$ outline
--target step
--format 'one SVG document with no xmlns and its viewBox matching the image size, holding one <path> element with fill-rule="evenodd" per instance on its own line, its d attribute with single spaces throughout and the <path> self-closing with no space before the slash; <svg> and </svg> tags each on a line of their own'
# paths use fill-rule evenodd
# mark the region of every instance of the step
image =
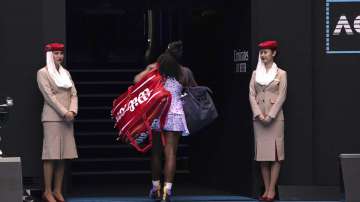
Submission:
<svg viewBox="0 0 360 202">
<path fill-rule="evenodd" d="M 114 57 L 113 61 L 94 60 L 95 58 L 87 56 L 81 56 L 80 54 L 73 52 L 75 53 L 68 52 L 67 57 L 67 61 L 66 67 L 67 67 L 69 71 L 83 69 L 117 69 L 121 68 L 128 69 L 138 69 L 145 65 L 142 64 L 142 57 L 137 55 L 138 56 L 122 56 L 120 59 L 119 56 Z"/>
<path fill-rule="evenodd" d="M 72 69 L 71 71 L 70 69 L 71 75 L 76 85 L 78 82 L 89 81 L 133 81 L 135 75 L 142 71 L 144 69 Z"/>
<path fill-rule="evenodd" d="M 90 145 L 78 145 L 77 148 L 80 149 L 112 149 L 110 148 L 117 149 L 126 149 L 133 148 L 128 144 L 124 143 L 120 143 L 121 142 L 115 141 L 119 143 L 117 144 L 105 145 L 96 144 Z M 187 144 L 179 144 L 178 146 L 178 150 L 185 149 L 189 147 L 189 145 Z"/>
<path fill-rule="evenodd" d="M 111 111 L 112 107 L 110 106 L 99 106 L 97 107 L 80 107 L 78 111 L 78 114 L 77 119 L 94 119 L 105 118 L 109 118 Z"/>
<path fill-rule="evenodd" d="M 71 173 L 71 183 L 74 187 L 77 186 L 83 186 L 90 183 L 99 187 L 103 187 L 110 184 L 114 186 L 123 185 L 127 185 L 136 183 L 143 184 L 149 184 L 149 190 L 151 185 L 151 171 L 147 169 L 140 171 L 132 172 L 134 171 L 126 172 L 115 172 L 117 171 L 109 172 L 79 172 Z M 177 170 L 175 178 L 177 183 L 180 182 L 189 182 L 191 179 L 191 174 L 190 170 Z M 148 191 L 146 188 L 146 192 Z M 88 180 L 91 179 L 91 181 Z"/>
<path fill-rule="evenodd" d="M 135 157 L 141 157 L 148 156 L 151 154 L 151 150 L 146 153 L 141 153 L 139 152 L 134 148 L 128 144 L 123 144 L 119 143 L 119 145 L 78 145 L 77 148 L 79 154 L 79 158 L 91 159 L 92 158 L 106 158 Z M 177 153 L 178 158 L 179 157 L 184 157 L 189 156 L 190 151 L 189 146 L 184 144 L 185 145 L 179 145 Z"/>
<path fill-rule="evenodd" d="M 104 133 L 100 133 L 96 135 L 82 135 L 78 133 L 75 133 L 75 137 L 77 145 L 89 145 L 93 144 L 108 145 L 119 144 L 119 142 L 115 140 L 118 138 L 118 133 L 116 132 L 108 132 L 108 134 Z"/>
<path fill-rule="evenodd" d="M 72 172 L 71 175 L 74 176 L 81 176 L 98 175 L 132 175 L 147 174 L 151 174 L 151 170 L 137 170 L 135 171 L 86 171 Z M 188 170 L 176 170 L 176 174 L 190 174 L 190 171 Z"/>
<path fill-rule="evenodd" d="M 113 101 L 119 96 L 122 92 L 119 91 L 118 93 L 104 94 L 94 93 L 82 94 L 78 94 L 79 102 L 79 109 L 82 107 L 89 107 L 108 106 L 112 106 Z"/>
<path fill-rule="evenodd" d="M 89 146 L 94 145 L 117 145 L 122 144 L 121 142 L 117 141 L 118 135 L 117 131 L 112 131 L 114 132 L 106 132 L 80 133 L 76 132 L 75 134 L 75 138 L 78 146 L 83 145 Z M 189 145 L 189 138 L 185 137 L 184 137 L 180 139 L 180 145 Z"/>
<path fill-rule="evenodd" d="M 82 159 L 74 160 L 71 165 L 72 169 L 72 172 L 91 171 L 91 172 L 108 171 L 132 171 L 147 170 L 151 168 L 151 163 L 149 157 L 133 157 L 131 158 L 127 157 L 122 158 L 102 158 L 86 159 Z M 178 157 L 177 160 L 177 168 L 181 170 L 188 169 L 189 166 L 188 157 Z"/>
<path fill-rule="evenodd" d="M 78 150 L 79 158 L 110 158 L 129 157 L 133 157 L 146 156 L 150 153 L 142 154 L 127 145 L 125 146 L 128 146 L 126 149 L 119 147 L 110 147 L 94 148 L 84 147 L 78 146 Z"/>
<path fill-rule="evenodd" d="M 99 131 L 101 132 L 78 132 L 74 135 L 78 136 L 82 136 L 86 137 L 91 136 L 89 137 L 94 136 L 103 136 L 101 137 L 109 136 L 113 136 L 117 135 L 117 132 L 109 132 L 101 131 L 103 132 Z"/>
<path fill-rule="evenodd" d="M 132 81 L 84 81 L 80 82 L 76 82 L 75 84 L 78 94 L 78 95 L 87 94 L 120 94 L 127 91 L 128 87 L 129 87 L 134 84 L 133 83 Z"/>
<path fill-rule="evenodd" d="M 106 123 L 111 122 L 109 123 L 114 123 L 114 120 L 110 118 L 100 119 L 77 119 L 76 118 L 75 123 Z"/>
<path fill-rule="evenodd" d="M 114 127 L 114 120 L 111 119 L 110 114 L 108 119 L 100 119 L 82 120 L 75 120 L 74 127 L 76 132 L 105 132 L 117 132 L 115 128 Z"/>
</svg>

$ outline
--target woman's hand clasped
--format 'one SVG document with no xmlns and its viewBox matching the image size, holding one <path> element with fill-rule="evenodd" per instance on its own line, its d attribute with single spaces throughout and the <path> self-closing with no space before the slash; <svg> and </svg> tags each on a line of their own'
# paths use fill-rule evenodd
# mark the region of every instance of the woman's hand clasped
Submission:
<svg viewBox="0 0 360 202">
<path fill-rule="evenodd" d="M 257 115 L 259 116 L 257 117 L 260 122 L 265 125 L 267 125 L 271 123 L 273 119 L 269 116 L 267 115 L 259 114 L 261 115 Z"/>
<path fill-rule="evenodd" d="M 74 112 L 70 111 L 68 111 L 65 115 L 64 117 L 66 121 L 70 122 L 74 120 L 75 114 Z"/>
<path fill-rule="evenodd" d="M 258 120 L 260 120 L 262 123 L 264 121 L 265 117 L 263 114 L 261 114 L 257 116 Z"/>
<path fill-rule="evenodd" d="M 265 123 L 266 125 L 271 123 L 273 119 L 269 116 L 267 115 L 266 115 L 263 121 L 264 125 Z"/>
</svg>

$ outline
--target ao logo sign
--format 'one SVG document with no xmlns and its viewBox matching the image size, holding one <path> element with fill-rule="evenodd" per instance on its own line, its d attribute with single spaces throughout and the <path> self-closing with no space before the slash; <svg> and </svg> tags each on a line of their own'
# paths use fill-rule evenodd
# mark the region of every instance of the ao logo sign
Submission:
<svg viewBox="0 0 360 202">
<path fill-rule="evenodd" d="M 360 15 L 356 17 L 352 24 L 353 24 L 353 27 L 351 27 L 351 24 L 345 15 L 341 15 L 333 32 L 333 35 L 339 35 L 344 32 L 348 35 L 360 34 Z"/>
<path fill-rule="evenodd" d="M 327 54 L 360 54 L 360 0 L 325 0 L 325 36 L 324 40 L 325 50 Z"/>
</svg>

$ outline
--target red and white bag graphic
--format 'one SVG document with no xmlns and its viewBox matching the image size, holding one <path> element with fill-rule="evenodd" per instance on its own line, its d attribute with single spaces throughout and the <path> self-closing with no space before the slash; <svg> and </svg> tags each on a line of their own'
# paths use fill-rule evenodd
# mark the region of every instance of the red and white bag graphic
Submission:
<svg viewBox="0 0 360 202">
<path fill-rule="evenodd" d="M 158 68 L 154 68 L 138 82 L 128 88 L 127 92 L 121 94 L 118 98 L 113 101 L 113 107 L 111 113 L 112 117 L 116 120 L 115 126 L 113 126 L 119 130 L 118 134 L 120 139 L 131 144 L 137 150 L 141 152 L 147 152 L 152 146 L 152 138 L 151 125 L 154 119 L 159 118 L 160 122 L 160 131 L 163 128 L 171 102 L 171 93 L 165 89 L 163 85 L 164 80 L 159 71 Z"/>
</svg>

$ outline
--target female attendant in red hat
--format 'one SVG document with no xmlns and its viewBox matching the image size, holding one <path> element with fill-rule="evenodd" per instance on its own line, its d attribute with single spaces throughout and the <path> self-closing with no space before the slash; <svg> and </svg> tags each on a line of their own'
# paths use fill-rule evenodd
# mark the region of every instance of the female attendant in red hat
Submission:
<svg viewBox="0 0 360 202">
<path fill-rule="evenodd" d="M 45 189 L 43 195 L 43 201 L 50 202 L 63 202 L 64 200 L 62 193 L 62 185 L 65 167 L 64 159 L 74 159 L 78 157 L 74 136 L 73 122 L 78 110 L 78 104 L 77 91 L 69 73 L 61 64 L 64 58 L 64 44 L 53 43 L 46 45 L 46 66 L 40 69 L 37 73 L 37 80 L 39 88 L 44 98 L 44 103 L 42 115 L 43 133 L 43 146 L 42 155 L 44 175 L 44 181 Z M 54 176 L 54 188 L 52 191 L 52 184 L 53 174 Z"/>
<path fill-rule="evenodd" d="M 274 61 L 274 58 L 277 53 L 277 47 L 278 45 L 276 41 L 266 41 L 259 44 L 260 49 L 257 67 L 253 72 L 249 87 L 249 97 L 253 115 L 253 121 L 255 141 L 255 160 L 261 163 L 260 164 L 262 177 L 264 184 L 265 192 L 258 198 L 263 201 L 273 201 L 276 194 L 276 186 L 280 170 L 281 163 L 284 159 L 284 118 L 282 106 L 286 98 L 287 84 L 287 76 L 286 72 L 278 67 Z"/>
</svg>

